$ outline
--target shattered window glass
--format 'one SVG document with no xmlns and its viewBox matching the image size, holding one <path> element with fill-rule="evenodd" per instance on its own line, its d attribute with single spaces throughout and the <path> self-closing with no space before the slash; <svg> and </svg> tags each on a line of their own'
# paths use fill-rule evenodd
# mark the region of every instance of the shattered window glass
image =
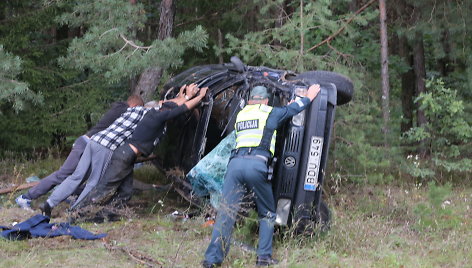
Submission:
<svg viewBox="0 0 472 268">
<path fill-rule="evenodd" d="M 217 207 L 219 198 L 222 190 L 224 177 L 227 169 L 227 165 L 229 161 L 231 150 L 236 146 L 236 138 L 234 130 L 220 142 L 217 146 L 198 162 L 198 164 L 191 169 L 187 175 L 187 178 L 192 185 L 195 194 L 201 197 L 210 195 L 210 202 L 213 207 Z"/>
</svg>

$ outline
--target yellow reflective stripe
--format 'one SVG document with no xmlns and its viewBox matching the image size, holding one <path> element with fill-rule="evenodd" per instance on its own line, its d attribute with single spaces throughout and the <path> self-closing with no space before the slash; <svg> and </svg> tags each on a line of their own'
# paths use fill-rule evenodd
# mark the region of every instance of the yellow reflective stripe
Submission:
<svg viewBox="0 0 472 268">
<path fill-rule="evenodd" d="M 272 107 L 263 105 L 247 105 L 244 109 L 239 112 L 235 123 L 236 135 L 236 148 L 245 147 L 255 147 L 259 146 L 262 139 L 264 129 L 269 115 L 272 110 Z M 249 121 L 253 121 L 257 119 L 259 123 L 257 128 L 246 129 L 238 131 L 237 129 L 238 123 Z M 276 132 L 275 131 L 272 137 L 270 147 L 269 149 L 273 155 L 275 151 Z"/>
<path fill-rule="evenodd" d="M 271 140 L 270 150 L 273 156 L 275 154 L 275 150 L 276 138 L 276 132 L 275 130 Z"/>
<path fill-rule="evenodd" d="M 260 140 L 258 137 L 243 137 L 245 138 L 236 139 L 236 142 L 239 143 L 257 143 L 257 145 L 259 144 Z"/>
<path fill-rule="evenodd" d="M 245 130 L 238 132 L 239 134 L 248 135 L 262 135 L 263 133 L 263 129 L 247 129 L 249 130 Z"/>
</svg>

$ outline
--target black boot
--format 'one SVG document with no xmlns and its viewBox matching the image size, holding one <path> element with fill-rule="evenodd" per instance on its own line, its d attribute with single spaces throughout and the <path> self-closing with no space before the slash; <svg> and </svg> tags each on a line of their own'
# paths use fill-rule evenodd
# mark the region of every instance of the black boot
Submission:
<svg viewBox="0 0 472 268">
<path fill-rule="evenodd" d="M 206 260 L 205 259 L 202 263 L 202 266 L 205 268 L 213 268 L 220 267 L 221 265 L 221 263 L 211 263 Z"/>
<path fill-rule="evenodd" d="M 51 215 L 52 209 L 48 202 L 46 201 L 39 206 L 39 207 L 42 212 L 43 215 L 49 217 L 50 219 Z"/>
<path fill-rule="evenodd" d="M 256 266 L 269 266 L 274 265 L 279 263 L 279 261 L 275 259 L 274 259 L 269 255 L 265 255 L 263 256 L 259 256 L 257 257 Z"/>
</svg>

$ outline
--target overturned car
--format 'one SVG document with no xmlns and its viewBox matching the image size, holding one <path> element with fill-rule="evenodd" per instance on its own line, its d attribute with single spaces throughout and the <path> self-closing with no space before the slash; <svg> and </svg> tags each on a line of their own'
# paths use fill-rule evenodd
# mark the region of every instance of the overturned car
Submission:
<svg viewBox="0 0 472 268">
<path fill-rule="evenodd" d="M 237 113 L 247 104 L 250 88 L 261 84 L 273 92 L 268 105 L 275 106 L 282 106 L 302 95 L 311 84 L 317 83 L 321 85 L 321 91 L 309 107 L 289 120 L 278 130 L 275 154 L 272 162 L 274 199 L 277 205 L 277 224 L 302 227 L 317 223 L 327 226 L 330 220 L 330 212 L 322 197 L 322 188 L 328 155 L 329 144 L 336 106 L 346 104 L 352 99 L 353 85 L 349 78 L 336 73 L 324 71 L 311 71 L 298 74 L 290 71 L 244 65 L 238 57 L 232 57 L 230 63 L 198 66 L 189 69 L 173 77 L 164 87 L 163 97 L 167 99 L 174 98 L 183 84 L 195 83 L 202 87 L 209 87 L 206 98 L 199 108 L 168 123 L 167 128 L 167 135 L 159 147 L 162 168 L 179 168 L 187 174 L 226 137 L 233 131 Z M 199 188 L 187 178 L 176 178 L 176 191 L 191 202 L 198 203 L 208 195 L 218 191 L 218 187 L 222 185 L 222 175 L 218 181 L 204 181 Z"/>
</svg>

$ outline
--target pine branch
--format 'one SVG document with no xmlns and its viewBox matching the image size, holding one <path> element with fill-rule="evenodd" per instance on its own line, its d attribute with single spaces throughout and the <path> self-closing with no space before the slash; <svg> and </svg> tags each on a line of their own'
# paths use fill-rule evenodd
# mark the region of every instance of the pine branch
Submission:
<svg viewBox="0 0 472 268">
<path fill-rule="evenodd" d="M 370 1 L 358 10 L 356 11 L 354 15 L 350 17 L 342 27 L 332 35 L 327 38 L 326 39 L 307 50 L 307 52 L 309 52 L 329 42 L 345 30 L 346 26 L 352 22 L 356 16 L 363 12 L 364 10 L 372 4 L 378 0 L 372 0 Z"/>
<path fill-rule="evenodd" d="M 133 41 L 126 39 L 126 37 L 122 34 L 120 34 L 120 36 L 125 42 L 127 44 L 135 48 L 135 51 L 139 49 L 144 49 L 147 53 L 152 47 L 153 46 L 149 46 L 143 47 L 145 46 L 140 46 L 136 45 Z"/>
</svg>

